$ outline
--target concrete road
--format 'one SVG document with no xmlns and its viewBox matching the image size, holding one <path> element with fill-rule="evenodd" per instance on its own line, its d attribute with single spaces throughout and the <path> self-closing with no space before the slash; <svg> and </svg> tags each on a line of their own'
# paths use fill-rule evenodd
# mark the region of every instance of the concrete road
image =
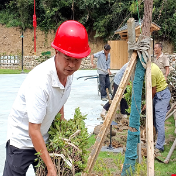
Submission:
<svg viewBox="0 0 176 176">
<path fill-rule="evenodd" d="M 75 108 L 80 107 L 80 109 L 83 114 L 87 114 L 87 118 L 85 121 L 89 133 L 92 133 L 95 126 L 99 124 L 100 124 L 101 120 L 97 120 L 100 116 L 100 111 L 101 113 L 102 106 L 105 102 L 101 100 L 97 90 L 97 80 L 95 79 L 91 79 L 84 81 L 84 79 L 76 79 L 81 76 L 92 75 L 96 75 L 96 70 L 78 70 L 74 75 L 74 79 L 73 81 L 71 93 L 69 98 L 66 104 L 65 105 L 65 117 L 67 120 L 71 118 L 73 118 Z M 4 164 L 5 158 L 5 148 L 7 128 L 7 122 L 9 113 L 16 96 L 20 86 L 27 75 L 28 74 L 8 74 L 2 75 L 1 73 L 0 78 L 0 159 L 1 157 L 0 164 L 0 176 L 2 175 L 3 171 Z M 31 166 L 28 171 L 27 176 L 34 176 L 34 172 Z"/>
</svg>

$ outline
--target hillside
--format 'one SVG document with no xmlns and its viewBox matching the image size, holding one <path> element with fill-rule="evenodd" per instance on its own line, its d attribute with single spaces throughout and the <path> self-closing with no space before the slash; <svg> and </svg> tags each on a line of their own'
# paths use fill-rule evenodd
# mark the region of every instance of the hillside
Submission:
<svg viewBox="0 0 176 176">
<path fill-rule="evenodd" d="M 5 55 L 16 55 L 21 54 L 22 49 L 22 45 L 21 32 L 20 28 L 18 28 L 12 27 L 8 28 L 1 24 L 0 25 L 0 54 L 1 56 L 4 52 Z M 37 29 L 36 33 L 37 37 L 36 42 L 36 55 L 40 55 L 41 53 L 42 52 L 51 51 L 51 54 L 54 55 L 54 50 L 51 46 L 51 42 L 52 42 L 55 36 L 55 32 L 51 32 L 47 34 L 44 33 L 44 32 Z M 23 36 L 24 36 L 23 40 L 24 48 L 24 56 L 30 56 L 34 54 L 34 44 L 33 37 L 34 39 L 34 34 L 33 30 L 28 29 L 24 32 Z M 90 39 L 89 44 L 91 48 L 92 52 L 91 53 L 97 52 L 98 51 L 103 49 L 104 43 L 103 41 L 94 39 Z"/>
<path fill-rule="evenodd" d="M 7 55 L 17 55 L 21 54 L 22 48 L 21 32 L 20 28 L 12 27 L 8 28 L 4 25 L 0 24 L 0 55 L 4 54 Z M 51 54 L 54 55 L 54 50 L 51 46 L 51 42 L 52 42 L 55 36 L 55 32 L 53 31 L 46 34 L 44 32 L 37 29 L 36 35 L 37 35 L 36 45 L 37 45 L 36 51 L 36 55 L 40 55 L 41 53 L 42 52 L 51 51 Z M 34 44 L 33 37 L 34 39 L 34 34 L 33 30 L 29 29 L 26 29 L 23 35 L 24 36 L 23 40 L 24 46 L 24 56 L 30 56 L 34 54 Z M 93 34 L 89 34 L 89 44 L 91 48 L 91 53 L 94 53 L 99 51 L 103 49 L 104 43 L 102 40 L 93 38 Z M 172 54 L 174 50 L 173 45 L 167 42 L 162 41 L 164 47 L 163 52 Z"/>
</svg>

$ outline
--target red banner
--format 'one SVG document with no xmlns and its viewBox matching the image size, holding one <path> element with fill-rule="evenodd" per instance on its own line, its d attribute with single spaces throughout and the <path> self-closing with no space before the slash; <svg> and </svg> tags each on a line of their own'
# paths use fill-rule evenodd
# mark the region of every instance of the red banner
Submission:
<svg viewBox="0 0 176 176">
<path fill-rule="evenodd" d="M 33 15 L 33 27 L 37 27 L 36 15 Z"/>
</svg>

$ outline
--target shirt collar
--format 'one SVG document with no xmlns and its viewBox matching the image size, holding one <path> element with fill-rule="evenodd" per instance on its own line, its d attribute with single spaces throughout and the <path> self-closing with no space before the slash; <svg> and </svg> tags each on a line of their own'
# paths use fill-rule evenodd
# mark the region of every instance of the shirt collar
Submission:
<svg viewBox="0 0 176 176">
<path fill-rule="evenodd" d="M 104 54 L 105 54 L 103 49 L 102 52 Z"/>
<path fill-rule="evenodd" d="M 160 56 L 158 58 L 162 57 L 163 55 L 163 51 Z"/>
</svg>

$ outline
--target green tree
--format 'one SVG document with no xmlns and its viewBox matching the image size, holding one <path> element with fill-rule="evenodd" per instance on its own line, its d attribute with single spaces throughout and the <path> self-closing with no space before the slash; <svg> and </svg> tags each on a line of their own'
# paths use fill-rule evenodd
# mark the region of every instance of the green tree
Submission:
<svg viewBox="0 0 176 176">
<path fill-rule="evenodd" d="M 76 20 L 80 22 L 86 27 L 89 32 L 95 33 L 94 37 L 100 37 L 106 40 L 115 39 L 119 36 L 114 35 L 114 31 L 120 26 L 124 26 L 130 16 L 138 20 L 143 17 L 144 5 L 142 0 L 76 0 L 36 0 L 37 27 L 46 32 L 50 30 L 56 30 L 63 21 L 72 19 Z M 14 26 L 18 26 L 24 29 L 33 27 L 34 0 L 0 0 L 0 24 L 6 24 L 7 27 Z M 176 41 L 175 37 L 176 31 L 175 29 L 176 25 L 176 14 L 175 10 L 176 2 L 175 0 L 154 0 L 153 17 L 153 22 L 161 26 L 161 30 L 155 34 L 158 39 L 163 40 L 168 40 L 174 43 L 176 47 Z M 137 3 L 139 7 L 137 12 Z"/>
<path fill-rule="evenodd" d="M 154 22 L 161 26 L 161 28 L 159 32 L 155 34 L 158 39 L 163 40 L 167 40 L 171 41 L 174 45 L 176 48 L 176 37 L 175 39 L 176 32 L 175 27 L 176 29 L 176 11 L 175 13 L 176 1 L 174 0 L 154 0 L 154 4 L 153 19 Z"/>
</svg>

